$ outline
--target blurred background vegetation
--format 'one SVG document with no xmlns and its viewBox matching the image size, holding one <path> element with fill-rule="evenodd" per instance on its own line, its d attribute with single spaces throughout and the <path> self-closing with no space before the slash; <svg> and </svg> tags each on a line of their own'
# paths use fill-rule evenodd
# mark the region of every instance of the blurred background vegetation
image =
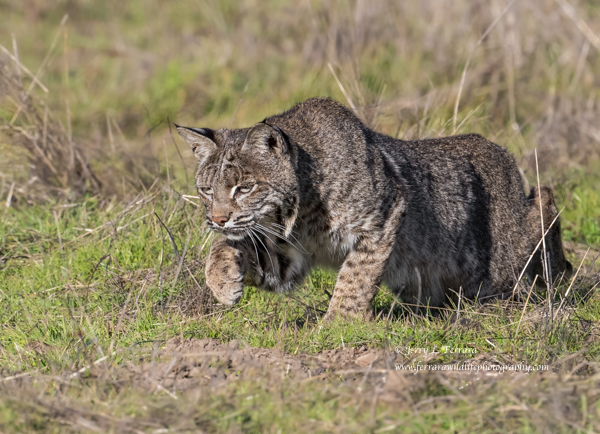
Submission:
<svg viewBox="0 0 600 434">
<path fill-rule="evenodd" d="M 78 189 L 125 196 L 160 175 L 166 176 L 165 145 L 176 185 L 190 193 L 194 159 L 181 141 L 180 158 L 168 133 L 169 120 L 192 126 L 237 127 L 249 125 L 311 96 L 329 96 L 355 106 L 367 124 L 385 133 L 407 139 L 476 131 L 512 150 L 531 182 L 535 177 L 534 148 L 538 153 L 542 181 L 558 188 L 561 204 L 566 206 L 567 235 L 580 241 L 599 243 L 598 208 L 600 137 L 600 3 L 593 1 L 539 0 L 510 2 L 503 0 L 484 2 L 433 0 L 417 2 L 331 0 L 327 1 L 231 0 L 178 1 L 4 0 L 0 2 L 0 42 L 7 52 L 1 53 L 2 71 L 25 89 L 4 89 L 0 96 L 1 198 L 6 199 L 12 182 L 16 182 L 13 198 L 34 193 L 47 179 L 31 182 L 37 171 L 27 163 L 41 158 L 37 152 L 24 153 L 15 128 L 43 133 L 40 120 L 46 107 L 57 126 L 94 171 L 98 183 Z M 22 114 L 15 116 L 24 98 L 40 106 L 37 123 Z M 21 64 L 28 68 L 49 91 L 30 85 L 32 79 L 8 56 L 16 54 Z M 72 189 L 74 182 L 64 182 L 57 187 Z M 180 176 L 186 164 L 189 178 Z M 123 173 L 135 175 L 125 182 Z"/>
<path fill-rule="evenodd" d="M 593 263 L 600 245 L 600 3 L 594 0 L 298 0 L 0 0 L 0 376 L 0 430 L 13 431 L 113 430 L 117 432 L 168 428 L 265 432 L 269 429 L 354 432 L 401 427 L 417 432 L 563 432 L 600 430 L 599 362 L 600 276 Z M 463 306 L 458 326 L 452 316 L 412 317 L 383 290 L 374 302 L 376 321 L 335 324 L 322 331 L 318 321 L 329 301 L 322 289 L 333 288 L 336 275 L 316 270 L 293 295 L 272 295 L 249 288 L 238 308 L 227 310 L 215 304 L 203 281 L 203 260 L 211 240 L 199 211 L 181 197 L 195 192 L 193 178 L 195 159 L 185 143 L 171 133 L 172 123 L 209 128 L 248 126 L 312 96 L 329 96 L 354 108 L 368 126 L 404 140 L 476 132 L 512 151 L 531 186 L 537 182 L 536 151 L 541 183 L 554 187 L 569 259 L 582 271 L 547 298 L 549 308 L 561 304 L 551 325 L 543 303 L 531 303 Z M 172 337 L 235 339 L 246 345 L 316 353 L 361 345 L 390 349 L 400 345 L 474 345 L 478 351 L 503 362 L 550 363 L 563 378 L 532 377 L 531 383 L 496 377 L 462 388 L 459 377 L 410 380 L 405 394 L 389 405 L 377 401 L 378 391 L 364 376 L 358 388 L 335 375 L 320 383 L 291 383 L 269 368 L 229 387 L 178 393 L 177 407 L 171 395 L 154 385 L 149 390 L 128 370 Z"/>
</svg>

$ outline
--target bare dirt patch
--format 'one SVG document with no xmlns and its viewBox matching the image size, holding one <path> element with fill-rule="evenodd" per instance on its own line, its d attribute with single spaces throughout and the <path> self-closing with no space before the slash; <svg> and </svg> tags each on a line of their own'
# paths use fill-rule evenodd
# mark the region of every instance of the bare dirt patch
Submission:
<svg viewBox="0 0 600 434">
<path fill-rule="evenodd" d="M 394 369 L 395 353 L 378 350 L 370 350 L 365 347 L 353 348 L 348 347 L 325 351 L 315 355 L 303 354 L 287 354 L 276 348 L 263 348 L 251 347 L 241 348 L 237 339 L 225 344 L 212 339 L 188 339 L 172 338 L 167 343 L 160 356 L 160 360 L 128 366 L 131 372 L 150 387 L 160 386 L 169 390 L 186 390 L 199 386 L 217 387 L 242 377 L 252 377 L 256 375 L 293 379 L 302 381 L 321 377 L 325 374 L 359 374 L 368 369 L 379 371 L 383 369 Z"/>
<path fill-rule="evenodd" d="M 536 420 L 543 421 L 551 407 L 555 418 L 575 424 L 581 419 L 576 410 L 582 393 L 592 399 L 599 385 L 598 366 L 576 357 L 564 359 L 544 372 L 527 373 L 521 372 L 430 370 L 418 371 L 397 369 L 398 365 L 422 364 L 442 366 L 457 362 L 470 362 L 474 364 L 511 364 L 515 361 L 502 354 L 452 355 L 454 362 L 442 361 L 439 354 L 404 354 L 396 349 L 351 348 L 347 346 L 314 354 L 290 354 L 275 348 L 242 347 L 236 339 L 226 343 L 211 339 L 189 339 L 171 338 L 161 350 L 158 341 L 153 349 L 136 349 L 111 359 L 100 358 L 86 368 L 56 375 L 20 374 L 0 385 L 0 401 L 23 414 L 63 431 L 166 432 L 163 430 L 215 432 L 225 430 L 219 421 L 243 417 L 235 423 L 240 424 L 251 412 L 266 411 L 270 414 L 317 406 L 324 409 L 331 403 L 337 403 L 336 412 L 355 407 L 367 415 L 383 410 L 385 427 L 399 426 L 406 422 L 406 412 L 436 412 L 442 403 L 457 412 L 462 408 L 480 409 L 474 403 L 486 402 L 486 410 L 476 410 L 493 425 L 507 410 L 531 413 Z M 307 429 L 314 431 L 320 426 L 316 420 L 306 419 Z M 490 400 L 490 387 L 498 390 L 498 397 Z M 364 423 L 375 423 L 373 416 Z M 41 394 L 41 390 L 53 392 Z"/>
<path fill-rule="evenodd" d="M 323 351 L 317 354 L 288 354 L 276 348 L 241 347 L 237 339 L 225 344 L 213 339 L 188 339 L 172 338 L 166 344 L 159 357 L 139 364 L 128 364 L 126 370 L 135 383 L 153 391 L 163 390 L 171 394 L 189 391 L 199 387 L 220 388 L 236 380 L 243 379 L 262 378 L 269 383 L 303 383 L 335 378 L 342 383 L 350 385 L 357 382 L 368 389 L 381 391 L 389 399 L 397 398 L 409 391 L 423 388 L 428 379 L 451 379 L 460 387 L 471 384 L 475 381 L 496 381 L 505 376 L 513 381 L 523 380 L 535 373 L 539 381 L 556 375 L 549 370 L 536 372 L 511 368 L 522 362 L 493 354 L 455 355 L 452 361 L 443 360 L 440 352 L 432 354 L 404 354 L 397 350 L 370 349 L 364 346 L 356 348 L 346 347 Z"/>
</svg>

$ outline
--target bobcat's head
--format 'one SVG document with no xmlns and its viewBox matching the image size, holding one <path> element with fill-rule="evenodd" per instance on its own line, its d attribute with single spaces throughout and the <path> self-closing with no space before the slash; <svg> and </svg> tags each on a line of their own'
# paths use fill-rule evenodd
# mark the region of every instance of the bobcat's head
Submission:
<svg viewBox="0 0 600 434">
<path fill-rule="evenodd" d="M 290 234 L 298 212 L 298 189 L 292 156 L 293 150 L 286 136 L 279 128 L 263 123 L 259 123 L 250 128 L 232 130 L 228 129 L 213 130 L 204 128 L 192 128 L 177 126 L 177 131 L 191 146 L 199 162 L 196 180 L 197 193 L 206 207 L 206 216 L 209 228 L 222 233 L 230 239 L 242 239 L 254 230 L 261 232 L 275 231 L 286 237 Z"/>
</svg>

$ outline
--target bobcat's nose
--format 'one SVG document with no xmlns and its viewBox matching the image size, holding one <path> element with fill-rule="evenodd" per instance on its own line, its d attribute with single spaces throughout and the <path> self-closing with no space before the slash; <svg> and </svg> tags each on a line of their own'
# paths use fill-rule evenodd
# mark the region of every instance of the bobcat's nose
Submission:
<svg viewBox="0 0 600 434">
<path fill-rule="evenodd" d="M 213 222 L 220 226 L 224 226 L 225 223 L 229 220 L 229 216 L 214 216 L 210 218 Z"/>
</svg>

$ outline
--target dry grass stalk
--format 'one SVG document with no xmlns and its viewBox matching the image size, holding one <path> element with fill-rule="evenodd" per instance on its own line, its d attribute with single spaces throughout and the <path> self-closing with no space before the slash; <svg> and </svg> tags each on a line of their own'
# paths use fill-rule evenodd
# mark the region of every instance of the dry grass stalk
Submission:
<svg viewBox="0 0 600 434">
<path fill-rule="evenodd" d="M 6 136 L 6 142 L 12 147 L 26 149 L 30 160 L 32 171 L 31 176 L 36 176 L 44 185 L 56 191 L 65 193 L 69 191 L 81 194 L 87 192 L 98 193 L 102 189 L 102 184 L 88 165 L 88 160 L 81 147 L 75 145 L 71 148 L 72 142 L 62 126 L 53 117 L 47 106 L 39 101 L 26 90 L 18 75 L 14 71 L 10 61 L 18 62 L 18 58 L 12 56 L 0 56 L 0 106 L 3 111 L 16 110 L 10 122 L 5 121 L 0 133 Z M 25 71 L 24 66 L 19 62 L 19 69 Z"/>
</svg>

